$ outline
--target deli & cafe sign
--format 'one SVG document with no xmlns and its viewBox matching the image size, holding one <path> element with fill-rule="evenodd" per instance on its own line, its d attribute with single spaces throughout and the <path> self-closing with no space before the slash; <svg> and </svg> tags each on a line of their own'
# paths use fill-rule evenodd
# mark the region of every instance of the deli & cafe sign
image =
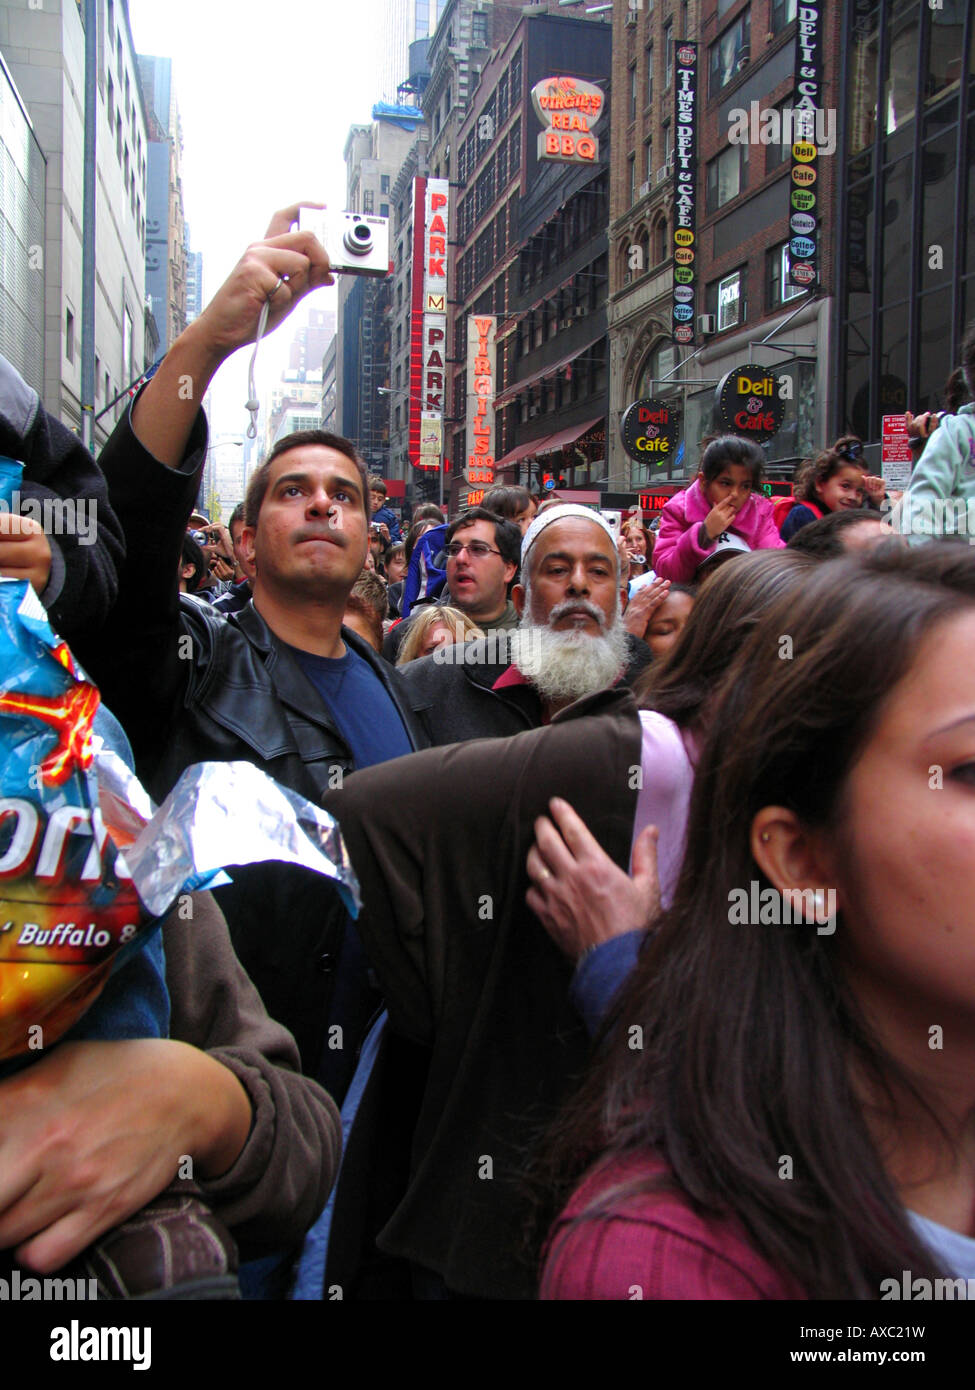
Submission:
<svg viewBox="0 0 975 1390">
<path fill-rule="evenodd" d="M 749 436 L 760 442 L 773 437 L 781 427 L 785 411 L 785 400 L 791 398 L 792 379 L 788 377 L 779 378 L 773 371 L 753 364 L 745 364 L 728 372 L 718 385 L 716 395 L 716 409 L 721 426 L 730 432 Z"/>
<path fill-rule="evenodd" d="M 659 466 L 670 461 L 674 453 L 679 434 L 677 413 L 671 404 L 651 398 L 643 398 L 630 405 L 624 412 L 620 421 L 621 440 L 624 448 L 631 458 L 644 462 L 653 461 Z"/>
</svg>

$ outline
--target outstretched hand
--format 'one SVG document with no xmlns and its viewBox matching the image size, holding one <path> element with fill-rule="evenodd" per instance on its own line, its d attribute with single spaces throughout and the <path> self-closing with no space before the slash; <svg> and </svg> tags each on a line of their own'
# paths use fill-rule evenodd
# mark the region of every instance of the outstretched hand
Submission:
<svg viewBox="0 0 975 1390">
<path fill-rule="evenodd" d="M 197 321 L 206 333 L 211 348 L 222 358 L 254 340 L 264 302 L 270 302 L 266 332 L 270 332 L 289 315 L 297 303 L 312 290 L 334 283 L 325 249 L 310 231 L 295 228 L 302 206 L 320 208 L 321 204 L 297 203 L 274 213 L 264 239 L 250 245 L 237 265 Z"/>
</svg>

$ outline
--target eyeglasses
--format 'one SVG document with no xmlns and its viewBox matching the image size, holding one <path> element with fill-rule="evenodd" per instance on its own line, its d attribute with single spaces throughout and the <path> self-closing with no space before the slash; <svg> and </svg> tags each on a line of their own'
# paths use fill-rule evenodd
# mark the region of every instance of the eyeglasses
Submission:
<svg viewBox="0 0 975 1390">
<path fill-rule="evenodd" d="M 844 446 L 840 453 L 840 457 L 852 462 L 863 457 L 863 444 L 859 441 L 854 441 Z"/>
<path fill-rule="evenodd" d="M 500 551 L 491 547 L 485 542 L 478 540 L 473 540 L 467 543 L 451 542 L 445 548 L 445 552 L 449 558 L 457 558 L 466 549 L 473 558 L 481 559 L 490 554 L 502 555 Z"/>
</svg>

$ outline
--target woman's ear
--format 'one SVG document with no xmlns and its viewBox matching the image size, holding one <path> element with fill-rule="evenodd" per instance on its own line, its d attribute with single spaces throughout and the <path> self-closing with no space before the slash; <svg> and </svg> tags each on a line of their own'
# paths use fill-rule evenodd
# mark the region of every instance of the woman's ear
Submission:
<svg viewBox="0 0 975 1390">
<path fill-rule="evenodd" d="M 755 862 L 768 880 L 785 897 L 803 905 L 814 902 L 818 919 L 821 908 L 829 904 L 829 916 L 834 917 L 839 896 L 834 872 L 820 837 L 806 829 L 792 810 L 780 806 L 766 806 L 754 816 L 750 833 L 751 851 Z"/>
</svg>

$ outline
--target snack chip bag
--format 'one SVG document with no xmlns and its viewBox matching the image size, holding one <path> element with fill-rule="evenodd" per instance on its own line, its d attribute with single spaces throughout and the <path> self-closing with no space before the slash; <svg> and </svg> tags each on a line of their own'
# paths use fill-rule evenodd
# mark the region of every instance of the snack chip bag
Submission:
<svg viewBox="0 0 975 1390">
<path fill-rule="evenodd" d="M 28 582 L 0 577 L 0 980 L 0 1063 L 59 1040 L 97 998 L 113 970 L 146 942 L 180 893 L 226 881 L 220 866 L 278 858 L 301 864 L 334 879 L 353 915 L 358 909 L 358 887 L 335 822 L 324 812 L 283 789 L 249 764 L 199 764 L 187 771 L 158 813 L 133 774 L 113 753 L 99 754 L 93 728 L 100 694 L 50 627 L 45 611 Z M 20 480 L 21 465 L 0 457 L 0 496 L 9 496 Z M 227 808 L 248 806 L 248 834 Z"/>
</svg>

